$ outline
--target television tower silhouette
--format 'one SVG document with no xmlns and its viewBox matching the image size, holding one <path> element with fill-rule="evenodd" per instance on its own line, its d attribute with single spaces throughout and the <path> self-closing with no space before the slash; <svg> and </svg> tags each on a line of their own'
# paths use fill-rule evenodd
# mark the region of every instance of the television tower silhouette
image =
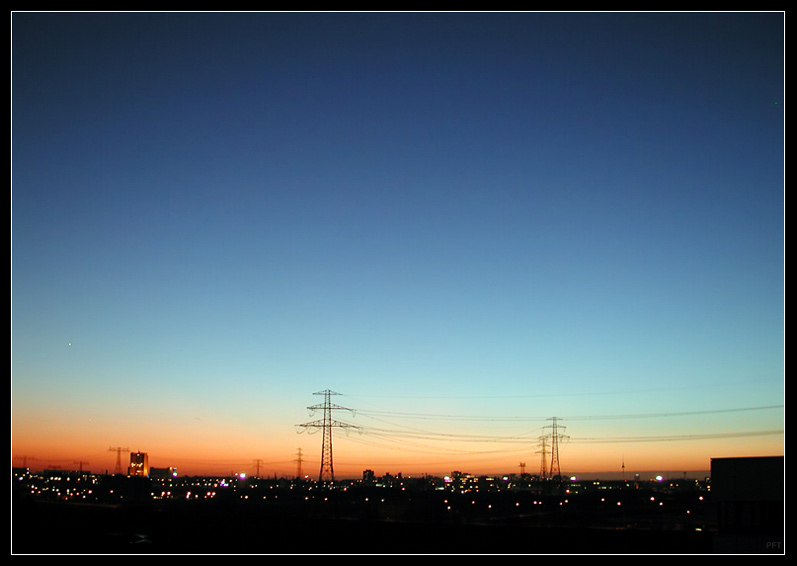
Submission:
<svg viewBox="0 0 797 566">
<path fill-rule="evenodd" d="M 556 480 L 561 480 L 561 470 L 559 456 L 559 441 L 567 437 L 561 433 L 560 430 L 566 428 L 558 424 L 558 418 L 553 416 L 550 420 L 552 421 L 551 429 L 551 461 L 549 478 Z"/>
<path fill-rule="evenodd" d="M 319 476 L 319 483 L 330 482 L 335 482 L 333 459 L 332 442 L 332 432 L 333 428 L 343 428 L 341 429 L 360 428 L 348 423 L 337 421 L 332 418 L 332 410 L 343 410 L 352 411 L 352 409 L 336 405 L 331 402 L 331 396 L 341 394 L 328 390 L 317 392 L 313 395 L 324 395 L 324 400 L 323 404 L 319 404 L 308 407 L 310 411 L 323 410 L 323 419 L 305 423 L 298 426 L 305 428 L 322 429 L 322 447 L 321 462 Z"/>
</svg>

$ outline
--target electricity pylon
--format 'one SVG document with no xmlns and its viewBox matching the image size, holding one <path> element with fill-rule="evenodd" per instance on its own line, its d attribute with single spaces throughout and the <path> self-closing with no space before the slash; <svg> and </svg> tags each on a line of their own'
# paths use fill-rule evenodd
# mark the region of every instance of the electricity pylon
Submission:
<svg viewBox="0 0 797 566">
<path fill-rule="evenodd" d="M 113 452 L 117 452 L 117 460 L 114 474 L 122 474 L 121 457 L 121 452 L 129 452 L 129 448 L 115 447 L 109 447 L 109 451 Z"/>
<path fill-rule="evenodd" d="M 559 441 L 567 437 L 561 433 L 560 430 L 566 428 L 558 424 L 558 420 L 557 417 L 551 417 L 552 425 L 550 425 L 551 430 L 551 461 L 549 477 L 555 480 L 561 480 L 561 470 L 559 456 Z"/>
<path fill-rule="evenodd" d="M 301 448 L 298 448 L 297 459 L 294 461 L 297 463 L 297 467 L 296 478 L 300 480 L 302 479 L 302 465 L 303 461 L 302 456 L 302 452 Z"/>
<path fill-rule="evenodd" d="M 23 468 L 27 468 L 28 467 L 27 462 L 30 460 L 37 460 L 37 458 L 30 456 L 22 455 L 24 456 L 14 457 L 16 459 L 22 459 L 23 463 Z"/>
<path fill-rule="evenodd" d="M 323 404 L 308 407 L 310 411 L 323 410 L 323 419 L 302 424 L 297 426 L 304 428 L 322 429 L 322 445 L 321 463 L 319 475 L 319 483 L 335 481 L 333 460 L 332 443 L 332 428 L 339 428 L 347 429 L 359 427 L 343 422 L 337 421 L 332 418 L 332 410 L 343 410 L 352 411 L 352 409 L 336 405 L 331 402 L 331 396 L 340 394 L 329 390 L 319 391 L 313 395 L 324 395 L 324 400 Z"/>
<path fill-rule="evenodd" d="M 547 460 L 546 437 L 541 435 L 540 439 L 541 445 L 541 450 L 538 452 L 541 453 L 541 460 L 540 473 L 539 475 L 540 479 L 546 479 L 548 475 Z"/>
</svg>

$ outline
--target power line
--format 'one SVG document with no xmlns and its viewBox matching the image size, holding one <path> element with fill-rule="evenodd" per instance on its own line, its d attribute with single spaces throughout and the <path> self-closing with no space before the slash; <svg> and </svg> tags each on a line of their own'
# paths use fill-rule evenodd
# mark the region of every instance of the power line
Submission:
<svg viewBox="0 0 797 566">
<path fill-rule="evenodd" d="M 323 433 L 319 480 L 334 480 L 334 468 L 332 458 L 332 428 L 357 429 L 361 434 L 360 438 L 347 440 L 400 453 L 436 454 L 455 458 L 475 455 L 512 454 L 517 452 L 520 457 L 541 438 L 540 431 L 550 427 L 533 427 L 518 434 L 470 434 L 457 430 L 450 432 L 437 430 L 434 426 L 418 427 L 388 420 L 463 421 L 485 422 L 490 421 L 522 424 L 545 420 L 551 422 L 551 417 L 517 416 L 502 416 L 492 417 L 476 415 L 357 410 L 356 415 L 381 423 L 386 426 L 359 426 L 331 419 L 332 410 L 346 410 L 355 413 L 353 409 L 332 404 L 330 397 L 338 393 L 327 390 L 315 394 L 324 396 L 324 403 L 307 408 L 313 411 L 324 411 L 324 419 L 297 426 L 304 430 L 319 430 Z M 784 430 L 756 430 L 758 431 L 713 432 L 679 435 L 577 437 L 569 442 L 576 444 L 680 442 L 782 435 Z M 593 415 L 557 417 L 559 421 L 602 421 L 628 419 L 671 418 L 717 414 L 726 414 L 783 409 L 784 405 L 757 406 L 689 411 L 673 411 L 653 413 Z M 302 463 L 316 465 L 318 461 L 304 459 L 300 448 L 298 459 L 290 461 L 270 462 L 255 460 L 258 473 L 262 465 L 285 465 L 291 462 L 296 470 L 302 470 Z M 551 465 L 555 464 L 552 437 L 547 435 L 547 444 L 543 444 L 542 456 L 546 473 L 553 473 Z M 200 463 L 207 466 L 221 466 L 230 460 L 188 460 L 181 458 L 183 462 Z M 129 448 L 113 447 L 107 450 L 116 453 L 116 474 L 121 472 L 121 452 L 128 452 Z M 243 465 L 239 460 L 235 465 Z"/>
<path fill-rule="evenodd" d="M 507 436 L 449 433 L 419 429 L 405 426 L 400 429 L 392 429 L 373 427 L 362 427 L 361 432 L 372 441 L 358 440 L 362 443 L 385 448 L 395 447 L 416 452 L 446 454 L 453 456 L 506 452 L 505 450 L 479 451 L 455 450 L 448 444 L 441 448 L 413 441 L 434 442 L 480 443 L 484 444 L 509 443 L 519 446 L 526 446 L 534 432 L 517 435 Z M 613 443 L 693 441 L 711 439 L 782 434 L 783 431 L 749 431 L 679 435 L 578 438 L 577 443 Z M 562 425 L 558 422 L 564 418 L 554 418 L 554 424 L 544 428 L 556 428 L 549 435 L 537 437 L 543 441 L 541 476 L 555 477 L 560 475 L 559 447 L 560 441 L 571 438 L 561 433 Z M 778 408 L 783 406 L 765 406 L 701 411 L 675 412 L 650 414 L 578 417 L 587 420 L 591 419 L 661 417 L 667 417 L 760 410 Z M 359 415 L 385 422 L 384 419 L 376 419 L 369 411 L 358 411 Z M 546 455 L 551 455 L 550 468 L 546 465 Z"/>
<path fill-rule="evenodd" d="M 388 436 L 392 435 L 423 440 L 456 440 L 460 442 L 509 442 L 513 443 L 529 441 L 532 433 L 522 435 L 508 436 L 481 435 L 435 432 L 409 432 L 397 430 L 373 428 L 369 427 L 360 427 L 363 434 L 372 435 L 383 435 Z"/>
<path fill-rule="evenodd" d="M 394 431 L 383 429 L 374 429 L 362 427 L 363 434 L 369 437 L 374 436 L 387 439 L 405 438 L 423 440 L 451 441 L 477 443 L 507 443 L 518 444 L 530 440 L 530 436 L 514 436 L 462 435 L 446 433 L 409 434 L 401 431 Z M 575 443 L 594 443 L 672 441 L 679 440 L 693 440 L 740 437 L 749 436 L 761 436 L 783 434 L 784 430 L 768 430 L 764 431 L 744 431 L 725 433 L 711 433 L 688 435 L 632 436 L 626 437 L 578 437 Z M 559 424 L 557 428 L 564 428 Z"/>
<path fill-rule="evenodd" d="M 506 449 L 484 450 L 458 450 L 447 446 L 441 447 L 414 443 L 410 440 L 451 442 L 452 436 L 441 434 L 435 437 L 431 434 L 425 437 L 393 435 L 376 432 L 366 428 L 364 432 L 366 438 L 350 438 L 348 441 L 372 446 L 391 449 L 397 445 L 404 450 L 420 453 L 448 454 L 454 456 L 497 453 L 507 453 Z M 778 435 L 783 434 L 784 430 L 746 431 L 698 434 L 688 435 L 632 436 L 624 437 L 580 437 L 573 441 L 570 436 L 563 435 L 558 431 L 564 427 L 557 425 L 557 449 L 559 448 L 558 443 L 566 439 L 570 443 L 580 444 L 603 443 L 632 443 L 692 441 Z M 500 438 L 485 437 L 480 439 L 452 438 L 458 442 L 495 443 L 507 442 L 519 447 L 526 447 L 528 439 L 519 437 L 512 439 L 504 437 Z M 545 464 L 547 455 L 553 455 L 552 448 L 547 439 L 553 437 L 549 434 L 539 437 L 543 449 L 537 452 L 542 454 L 543 467 L 547 475 L 553 472 Z M 557 461 L 552 458 L 552 467 L 556 467 Z"/>
<path fill-rule="evenodd" d="M 584 438 L 578 438 L 574 443 L 612 443 L 635 442 L 666 442 L 715 439 L 748 437 L 753 436 L 766 436 L 783 434 L 784 430 L 767 430 L 765 431 L 744 431 L 721 433 L 711 433 L 687 435 L 675 435 L 624 437 Z"/>
<path fill-rule="evenodd" d="M 761 380 L 730 382 L 725 381 L 693 385 L 687 385 L 679 387 L 673 386 L 615 390 L 574 392 L 570 391 L 563 393 L 537 394 L 481 395 L 389 395 L 346 395 L 351 398 L 376 398 L 399 399 L 505 399 L 532 398 L 577 397 L 636 394 L 645 393 L 713 388 L 718 387 L 723 388 L 754 383 L 760 386 Z M 768 381 L 781 381 L 776 378 Z"/>
<path fill-rule="evenodd" d="M 652 413 L 609 415 L 575 416 L 566 418 L 570 421 L 581 420 L 615 420 L 645 418 L 675 417 L 688 416 L 743 412 L 775 409 L 784 408 L 784 405 L 771 405 L 767 406 L 750 407 L 738 408 L 676 412 Z"/>
<path fill-rule="evenodd" d="M 782 405 L 774 405 L 736 408 L 674 412 L 602 415 L 588 415 L 560 417 L 568 421 L 585 420 L 612 420 L 692 416 L 777 409 L 781 409 L 786 406 Z M 488 416 L 418 413 L 358 410 L 357 414 L 360 415 L 373 417 L 373 415 L 425 420 L 429 419 L 478 421 L 512 422 L 526 422 L 547 421 L 551 417 L 529 416 Z"/>
</svg>

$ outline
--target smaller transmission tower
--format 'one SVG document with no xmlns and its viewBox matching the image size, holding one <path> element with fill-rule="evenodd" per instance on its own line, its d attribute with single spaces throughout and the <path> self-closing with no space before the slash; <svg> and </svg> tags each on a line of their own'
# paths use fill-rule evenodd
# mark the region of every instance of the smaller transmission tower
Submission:
<svg viewBox="0 0 797 566">
<path fill-rule="evenodd" d="M 331 402 L 331 396 L 341 394 L 328 390 L 317 392 L 313 395 L 324 395 L 324 403 L 308 407 L 309 411 L 323 410 L 323 419 L 299 425 L 297 426 L 304 428 L 322 429 L 322 445 L 321 462 L 319 476 L 319 483 L 335 481 L 333 460 L 332 443 L 332 432 L 333 428 L 349 429 L 358 427 L 345 422 L 337 421 L 332 418 L 332 410 L 342 410 L 353 411 L 347 408 L 336 405 Z"/>
<path fill-rule="evenodd" d="M 539 439 L 541 444 L 541 449 L 538 451 L 541 455 L 541 461 L 540 472 L 539 476 L 542 481 L 548 477 L 547 458 L 547 451 L 546 440 L 547 440 L 545 436 L 541 436 Z"/>
<path fill-rule="evenodd" d="M 297 467 L 296 478 L 301 480 L 302 478 L 302 465 L 303 461 L 302 456 L 302 452 L 301 448 L 298 448 L 297 459 L 295 460 L 297 464 Z"/>
</svg>

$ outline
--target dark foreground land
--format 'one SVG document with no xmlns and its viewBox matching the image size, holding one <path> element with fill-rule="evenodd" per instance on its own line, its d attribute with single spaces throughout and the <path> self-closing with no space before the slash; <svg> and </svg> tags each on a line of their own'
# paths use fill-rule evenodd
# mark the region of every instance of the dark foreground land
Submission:
<svg viewBox="0 0 797 566">
<path fill-rule="evenodd" d="M 493 523 L 442 520 L 395 520 L 380 516 L 366 517 L 338 516 L 321 513 L 295 513 L 264 506 L 233 503 L 103 506 L 29 500 L 17 503 L 12 510 L 12 553 L 17 554 L 419 554 L 705 554 L 712 552 L 712 534 L 706 531 L 652 528 L 618 528 L 609 521 L 606 525 L 547 525 L 544 518 L 521 518 Z"/>
</svg>

